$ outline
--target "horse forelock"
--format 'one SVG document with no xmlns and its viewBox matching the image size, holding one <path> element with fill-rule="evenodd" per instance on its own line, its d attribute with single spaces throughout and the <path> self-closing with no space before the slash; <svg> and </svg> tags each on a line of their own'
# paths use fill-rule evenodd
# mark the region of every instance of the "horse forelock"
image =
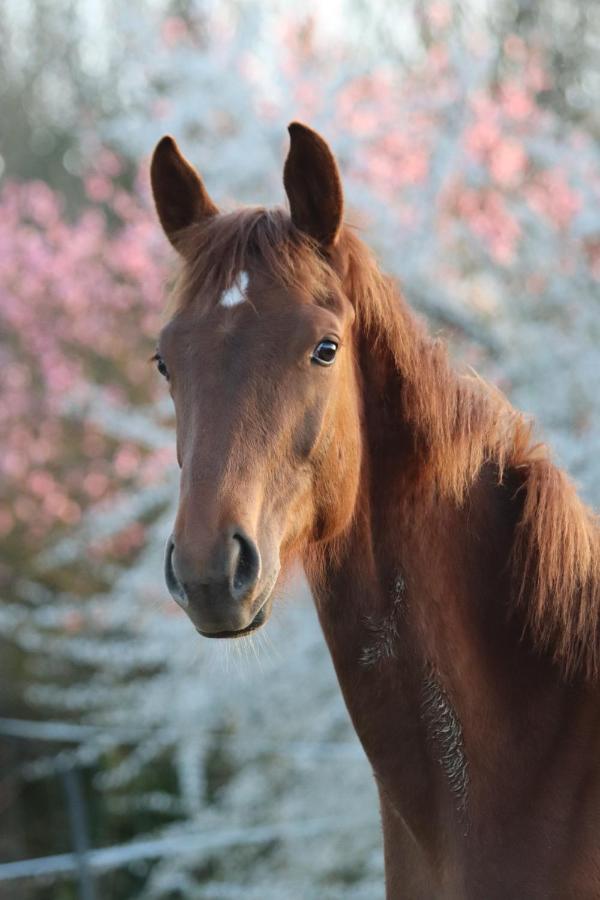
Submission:
<svg viewBox="0 0 600 900">
<path fill-rule="evenodd" d="M 326 294 L 336 276 L 332 269 L 318 252 L 313 241 L 296 228 L 285 210 L 251 207 L 216 216 L 204 222 L 191 225 L 181 233 L 178 244 L 180 248 L 183 262 L 172 294 L 172 306 L 174 312 L 196 302 L 212 307 L 233 286 L 240 273 L 251 271 L 257 267 L 283 288 L 298 288 L 319 299 Z"/>
</svg>

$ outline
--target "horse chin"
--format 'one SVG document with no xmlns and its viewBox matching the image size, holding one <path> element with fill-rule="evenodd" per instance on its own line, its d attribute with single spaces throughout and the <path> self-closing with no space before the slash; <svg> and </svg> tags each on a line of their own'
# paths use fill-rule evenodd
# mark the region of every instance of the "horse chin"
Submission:
<svg viewBox="0 0 600 900">
<path fill-rule="evenodd" d="M 264 625 L 269 618 L 272 604 L 271 596 L 268 597 L 258 611 L 249 625 L 237 631 L 205 632 L 197 627 L 196 629 L 201 636 L 206 638 L 227 639 L 231 639 L 240 638 L 250 634 Z"/>
</svg>

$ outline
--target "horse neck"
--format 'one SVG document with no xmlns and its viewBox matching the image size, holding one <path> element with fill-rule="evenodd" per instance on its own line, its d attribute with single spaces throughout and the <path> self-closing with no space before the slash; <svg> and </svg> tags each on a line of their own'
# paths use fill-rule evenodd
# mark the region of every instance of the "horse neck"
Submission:
<svg viewBox="0 0 600 900">
<path fill-rule="evenodd" d="M 348 574 L 351 584 L 362 587 L 355 611 L 360 621 L 377 614 L 405 618 L 410 611 L 414 625 L 422 624 L 429 642 L 439 620 L 449 627 L 448 617 L 480 594 L 483 577 L 489 591 L 490 572 L 497 573 L 496 589 L 508 592 L 505 570 L 520 507 L 513 497 L 518 484 L 507 471 L 500 486 L 499 469 L 503 462 L 485 461 L 486 448 L 479 434 L 474 435 L 481 445 L 475 450 L 465 449 L 465 433 L 448 437 L 462 403 L 460 378 L 452 373 L 438 345 L 433 343 L 400 298 L 395 298 L 379 322 L 360 329 L 356 348 L 360 377 L 363 430 L 363 459 L 355 514 L 347 533 L 309 556 L 308 571 L 318 595 L 327 598 L 336 596 L 336 584 Z M 475 403 L 473 417 L 467 416 L 468 428 L 482 413 Z M 428 661 L 435 665 L 436 647 L 428 647 Z M 481 463 L 473 475 L 470 470 L 480 457 Z M 440 460 L 441 443 L 448 460 Z M 462 468 L 453 461 L 460 456 Z"/>
<path fill-rule="evenodd" d="M 450 830 L 459 834 L 470 781 L 463 744 L 464 731 L 470 731 L 470 750 L 477 755 L 477 737 L 471 725 L 479 720 L 481 708 L 511 709 L 512 728 L 527 717 L 527 704 L 508 696 L 520 679 L 540 681 L 533 662 L 520 651 L 518 624 L 506 624 L 506 604 L 509 588 L 506 566 L 519 512 L 508 474 L 500 487 L 497 466 L 485 462 L 459 501 L 450 487 L 444 494 L 428 466 L 422 422 L 435 418 L 436 409 L 423 409 L 420 423 L 404 411 L 406 392 L 419 393 L 419 382 L 408 385 L 398 365 L 397 348 L 389 347 L 387 328 L 379 334 L 364 334 L 357 340 L 363 404 L 363 466 L 353 526 L 336 543 L 322 549 L 318 564 L 307 567 L 322 626 L 350 714 L 375 772 L 382 796 L 401 817 L 420 847 L 436 857 Z M 426 338 L 403 306 L 390 331 L 409 325 L 414 339 L 424 341 L 412 350 L 428 354 Z M 422 395 L 441 405 L 429 371 Z M 480 751 L 488 760 L 505 749 L 484 744 Z M 443 374 L 437 392 L 458 389 Z M 493 696 L 497 684 L 507 687 L 504 695 Z"/>
</svg>

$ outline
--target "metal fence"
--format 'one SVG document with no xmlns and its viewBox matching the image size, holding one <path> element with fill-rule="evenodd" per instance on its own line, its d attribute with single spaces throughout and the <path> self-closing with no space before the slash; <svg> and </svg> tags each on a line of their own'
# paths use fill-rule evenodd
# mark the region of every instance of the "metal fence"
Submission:
<svg viewBox="0 0 600 900">
<path fill-rule="evenodd" d="M 205 853 L 230 847 L 266 843 L 278 839 L 300 839 L 343 829 L 344 823 L 338 818 L 329 817 L 290 822 L 281 821 L 257 826 L 216 830 L 202 830 L 194 823 L 182 823 L 164 836 L 143 836 L 126 843 L 98 848 L 91 847 L 87 802 L 81 780 L 81 765 L 76 752 L 62 750 L 53 757 L 53 770 L 62 783 L 68 817 L 71 848 L 67 853 L 10 861 L 0 861 L 0 885 L 26 880 L 64 877 L 73 879 L 77 887 L 79 900 L 101 900 L 97 883 L 99 874 L 143 861 L 149 861 L 177 855 L 196 855 L 199 860 Z M 79 745 L 100 733 L 94 726 L 58 722 L 47 722 L 0 718 L 0 736 L 28 741 Z M 336 753 L 348 759 L 360 759 L 363 753 L 356 743 L 341 742 L 289 742 L 283 751 L 298 756 Z M 206 885 L 206 896 L 252 899 L 255 894 L 243 885 Z M 119 735 L 124 744 L 133 741 L 140 735 L 138 731 L 124 729 Z M 373 894 L 352 894 L 352 897 L 370 900 Z M 262 890 L 256 896 L 264 900 L 271 895 Z"/>
</svg>

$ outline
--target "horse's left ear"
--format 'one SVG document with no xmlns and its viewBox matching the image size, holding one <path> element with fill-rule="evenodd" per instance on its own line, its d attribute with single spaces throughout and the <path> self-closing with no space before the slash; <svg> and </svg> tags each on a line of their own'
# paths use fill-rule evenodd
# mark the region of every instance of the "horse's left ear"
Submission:
<svg viewBox="0 0 600 900">
<path fill-rule="evenodd" d="M 325 249 L 334 246 L 342 224 L 343 210 L 343 192 L 338 168 L 332 152 L 325 140 L 313 130 L 298 122 L 292 122 L 288 128 L 291 143 L 284 169 L 284 185 L 289 201 L 292 221 L 296 227 L 314 239 Z"/>
<path fill-rule="evenodd" d="M 152 189 L 157 213 L 164 231 L 170 242 L 178 249 L 180 235 L 183 229 L 192 224 L 216 215 L 218 210 L 208 194 L 200 176 L 194 168 L 181 153 L 174 139 L 167 135 L 162 138 L 156 147 L 152 159 L 150 172 Z"/>
</svg>

